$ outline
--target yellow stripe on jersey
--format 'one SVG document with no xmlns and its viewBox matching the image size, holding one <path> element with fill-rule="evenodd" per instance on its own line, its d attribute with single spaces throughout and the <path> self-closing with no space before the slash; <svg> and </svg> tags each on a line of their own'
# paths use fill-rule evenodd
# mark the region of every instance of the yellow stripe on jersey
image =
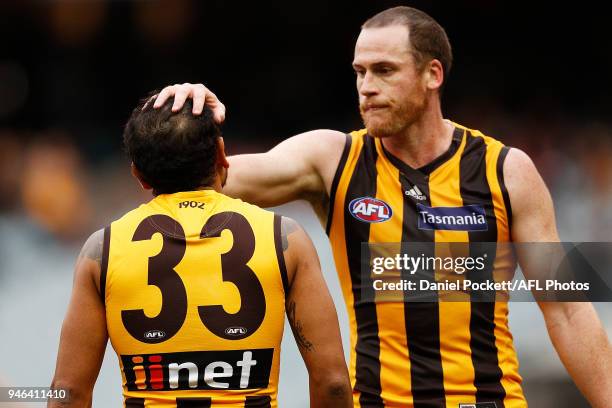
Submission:
<svg viewBox="0 0 612 408">
<path fill-rule="evenodd" d="M 269 212 L 210 190 L 160 195 L 112 223 L 109 230 L 107 267 L 101 284 L 104 294 L 109 337 L 118 356 L 122 374 L 126 406 L 182 407 L 199 406 L 225 407 L 276 406 L 280 347 L 283 330 L 286 277 L 280 244 L 280 218 Z"/>
</svg>

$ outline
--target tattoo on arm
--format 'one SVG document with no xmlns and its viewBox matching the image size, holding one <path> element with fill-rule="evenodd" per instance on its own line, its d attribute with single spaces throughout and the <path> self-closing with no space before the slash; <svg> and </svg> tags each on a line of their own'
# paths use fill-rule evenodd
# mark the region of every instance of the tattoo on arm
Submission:
<svg viewBox="0 0 612 408">
<path fill-rule="evenodd" d="M 100 229 L 92 234 L 85 243 L 80 252 L 79 257 L 80 258 L 84 257 L 92 260 L 98 263 L 101 263 L 103 249 L 104 229 Z"/>
<path fill-rule="evenodd" d="M 281 232 L 282 244 L 283 252 L 287 250 L 289 245 L 288 235 L 295 231 L 299 229 L 299 224 L 294 220 L 290 218 L 283 216 L 281 220 Z"/>
<path fill-rule="evenodd" d="M 301 350 L 308 351 L 314 351 L 315 347 L 305 336 L 303 332 L 303 328 L 302 323 L 298 320 L 296 316 L 296 304 L 294 301 L 290 301 L 287 307 L 287 313 L 288 319 L 294 335 L 296 342 Z"/>
</svg>

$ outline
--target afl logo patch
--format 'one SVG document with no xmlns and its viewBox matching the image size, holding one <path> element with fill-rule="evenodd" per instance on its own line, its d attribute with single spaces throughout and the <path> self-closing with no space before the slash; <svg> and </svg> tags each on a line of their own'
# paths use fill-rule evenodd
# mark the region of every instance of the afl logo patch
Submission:
<svg viewBox="0 0 612 408">
<path fill-rule="evenodd" d="M 144 338 L 149 340 L 156 339 L 162 339 L 166 337 L 166 333 L 164 331 L 158 330 L 151 330 L 144 333 Z"/>
<path fill-rule="evenodd" d="M 241 336 L 246 334 L 247 333 L 247 329 L 246 328 L 237 326 L 238 327 L 230 327 L 226 328 L 225 333 L 230 336 Z"/>
<path fill-rule="evenodd" d="M 348 208 L 353 217 L 361 221 L 371 223 L 377 223 L 389 220 L 392 216 L 392 209 L 386 202 L 372 197 L 362 197 L 351 200 Z"/>
</svg>

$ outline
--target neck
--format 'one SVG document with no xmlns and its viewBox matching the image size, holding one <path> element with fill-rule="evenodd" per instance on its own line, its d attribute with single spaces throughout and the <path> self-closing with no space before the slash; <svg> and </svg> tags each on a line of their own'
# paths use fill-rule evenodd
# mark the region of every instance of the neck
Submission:
<svg viewBox="0 0 612 408">
<path fill-rule="evenodd" d="M 222 184 L 221 179 L 218 175 L 214 180 L 212 184 L 200 186 L 194 189 L 198 191 L 203 190 L 213 190 L 219 193 L 222 193 Z M 157 196 L 160 194 L 153 190 L 152 191 L 153 196 Z"/>
<path fill-rule="evenodd" d="M 222 192 L 222 185 L 221 180 L 219 176 L 216 176 L 212 184 L 205 186 L 201 186 L 196 190 L 213 190 L 220 193 Z"/>
<path fill-rule="evenodd" d="M 222 186 L 221 181 L 217 178 L 212 186 L 205 187 L 204 189 L 211 189 L 219 193 L 222 193 Z"/>
<path fill-rule="evenodd" d="M 447 151 L 451 143 L 454 126 L 449 122 L 443 119 L 439 102 L 432 104 L 432 109 L 426 109 L 423 115 L 415 122 L 401 132 L 382 139 L 383 146 L 392 154 L 411 167 L 416 169 L 425 166 Z"/>
</svg>

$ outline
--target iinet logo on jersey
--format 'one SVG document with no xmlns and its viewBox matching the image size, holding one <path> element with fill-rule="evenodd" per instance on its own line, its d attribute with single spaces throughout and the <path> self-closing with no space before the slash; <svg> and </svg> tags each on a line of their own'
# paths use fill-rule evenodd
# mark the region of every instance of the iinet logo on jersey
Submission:
<svg viewBox="0 0 612 408">
<path fill-rule="evenodd" d="M 211 351 L 126 355 L 121 355 L 127 390 L 132 391 L 164 391 L 226 389 L 231 390 L 264 388 L 268 386 L 274 349 L 254 349 L 247 350 Z"/>
</svg>

